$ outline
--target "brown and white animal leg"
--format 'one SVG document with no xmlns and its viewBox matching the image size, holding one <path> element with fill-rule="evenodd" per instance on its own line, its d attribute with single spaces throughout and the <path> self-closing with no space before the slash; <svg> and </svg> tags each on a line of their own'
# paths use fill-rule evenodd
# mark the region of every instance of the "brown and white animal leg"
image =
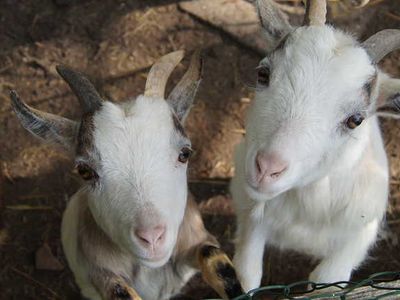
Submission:
<svg viewBox="0 0 400 300">
<path fill-rule="evenodd" d="M 143 300 L 138 294 L 131 286 L 128 280 L 108 270 L 102 269 L 93 269 L 90 276 L 92 283 L 105 300 Z"/>
<path fill-rule="evenodd" d="M 228 299 L 240 296 L 243 292 L 241 285 L 237 277 L 231 261 L 225 253 L 220 249 L 217 240 L 205 228 L 199 211 L 197 205 L 193 199 L 189 196 L 182 225 L 181 225 L 177 243 L 175 257 L 180 258 L 180 263 L 190 266 L 201 271 L 204 279 L 221 297 Z"/>
<path fill-rule="evenodd" d="M 216 246 L 204 243 L 206 244 L 199 245 L 197 249 L 196 248 L 198 264 L 204 279 L 217 293 L 225 299 L 230 299 L 241 295 L 244 293 L 235 271 L 235 270 L 231 261 L 225 252 Z"/>
</svg>

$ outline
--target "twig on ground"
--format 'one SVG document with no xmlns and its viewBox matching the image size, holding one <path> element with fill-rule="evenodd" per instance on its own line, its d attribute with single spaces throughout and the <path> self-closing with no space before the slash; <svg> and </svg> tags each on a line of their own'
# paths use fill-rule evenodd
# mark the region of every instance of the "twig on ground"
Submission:
<svg viewBox="0 0 400 300">
<path fill-rule="evenodd" d="M 232 132 L 240 134 L 245 134 L 246 132 L 246 130 L 244 129 L 235 129 L 231 130 Z"/>
<path fill-rule="evenodd" d="M 387 15 L 389 17 L 398 21 L 400 21 L 400 16 L 396 14 L 390 12 L 386 12 L 385 15 Z"/>
<path fill-rule="evenodd" d="M 11 210 L 23 210 L 21 211 L 28 210 L 51 210 L 54 208 L 50 206 L 33 206 L 24 204 L 20 204 L 18 205 L 6 205 L 5 208 Z"/>
<path fill-rule="evenodd" d="M 61 299 L 61 297 L 55 292 L 51 289 L 46 286 L 42 283 L 38 281 L 33 278 L 28 274 L 15 268 L 16 267 L 10 267 L 10 271 L 11 270 L 17 274 L 24 278 L 30 282 L 46 291 L 47 293 L 51 294 L 54 298 L 59 299 Z M 51 299 L 50 297 L 49 299 Z"/>
<path fill-rule="evenodd" d="M 396 220 L 391 220 L 387 221 L 387 224 L 391 225 L 395 225 L 400 224 L 400 219 L 394 219 Z"/>
</svg>

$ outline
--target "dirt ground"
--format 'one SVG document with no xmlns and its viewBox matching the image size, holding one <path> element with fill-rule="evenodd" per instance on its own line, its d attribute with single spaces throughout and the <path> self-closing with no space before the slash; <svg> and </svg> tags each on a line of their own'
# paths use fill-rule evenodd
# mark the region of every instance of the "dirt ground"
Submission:
<svg viewBox="0 0 400 300">
<path fill-rule="evenodd" d="M 66 85 L 55 72 L 54 66 L 62 62 L 89 75 L 107 98 L 117 102 L 142 93 L 149 66 L 160 56 L 170 51 L 183 48 L 189 52 L 199 48 L 203 49 L 205 60 L 204 80 L 200 88 L 196 103 L 188 119 L 187 128 L 196 152 L 190 164 L 189 176 L 191 189 L 200 204 L 207 228 L 218 237 L 225 249 L 231 254 L 235 223 L 226 186 L 233 173 L 232 158 L 233 149 L 242 136 L 244 114 L 253 93 L 243 83 L 247 71 L 256 66 L 260 56 L 223 32 L 180 10 L 177 0 L 157 1 L 153 0 L 141 1 L 48 0 L 26 1 L 0 0 L 0 160 L 5 179 L 2 184 L 2 221 L 7 228 L 8 238 L 0 250 L 0 299 L 80 299 L 79 293 L 64 258 L 60 241 L 60 228 L 61 216 L 69 197 L 78 189 L 79 181 L 73 170 L 71 159 L 64 153 L 31 137 L 18 123 L 10 108 L 8 90 L 13 87 L 27 103 L 39 109 L 75 119 L 80 116 L 78 103 Z M 383 120 L 382 125 L 391 166 L 391 195 L 386 224 L 380 240 L 371 252 L 369 258 L 354 275 L 355 280 L 376 272 L 400 269 L 400 247 L 398 239 L 400 228 L 400 127 L 398 121 Z M 331 17 L 330 21 L 338 26 L 354 33 L 362 39 L 383 28 L 400 28 L 400 4 L 398 0 L 370 0 L 375 4 L 366 8 Z M 306 278 L 314 263 L 298 254 L 269 250 L 266 255 L 264 284 L 288 283 Z M 38 270 L 35 266 L 35 253 L 44 243 L 48 244 L 53 254 L 64 266 L 63 271 Z M 196 299 L 217 297 L 197 275 L 186 287 L 179 299 Z M 382 68 L 395 76 L 400 76 L 400 52 L 396 51 L 382 62 Z M 172 79 L 176 82 L 184 69 L 181 65 Z"/>
</svg>

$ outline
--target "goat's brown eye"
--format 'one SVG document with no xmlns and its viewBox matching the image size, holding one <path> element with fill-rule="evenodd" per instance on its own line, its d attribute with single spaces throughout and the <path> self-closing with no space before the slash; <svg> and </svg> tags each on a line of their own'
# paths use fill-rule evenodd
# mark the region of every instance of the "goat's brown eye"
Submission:
<svg viewBox="0 0 400 300">
<path fill-rule="evenodd" d="M 356 113 L 348 118 L 346 122 L 346 126 L 351 129 L 355 129 L 357 127 L 363 122 L 364 118 L 360 113 Z"/>
<path fill-rule="evenodd" d="M 178 161 L 182 163 L 186 163 L 190 157 L 192 153 L 192 149 L 191 149 L 188 147 L 183 147 L 180 152 L 180 153 L 178 157 Z"/>
<path fill-rule="evenodd" d="M 264 66 L 261 66 L 257 68 L 258 71 L 257 82 L 262 85 L 267 86 L 269 85 L 270 77 L 270 71 L 268 67 Z"/>
<path fill-rule="evenodd" d="M 87 181 L 90 180 L 94 179 L 98 177 L 96 172 L 91 168 L 88 165 L 84 164 L 80 164 L 78 165 L 77 166 L 77 170 L 82 179 L 87 180 Z"/>
</svg>

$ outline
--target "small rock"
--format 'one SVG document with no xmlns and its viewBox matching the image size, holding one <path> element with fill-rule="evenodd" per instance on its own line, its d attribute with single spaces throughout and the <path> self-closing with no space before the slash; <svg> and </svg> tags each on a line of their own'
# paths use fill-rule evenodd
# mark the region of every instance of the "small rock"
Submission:
<svg viewBox="0 0 400 300">
<path fill-rule="evenodd" d="M 60 271 L 64 269 L 64 267 L 59 261 L 53 254 L 48 244 L 44 243 L 36 252 L 35 257 L 35 263 L 36 269 L 45 270 Z"/>
</svg>

